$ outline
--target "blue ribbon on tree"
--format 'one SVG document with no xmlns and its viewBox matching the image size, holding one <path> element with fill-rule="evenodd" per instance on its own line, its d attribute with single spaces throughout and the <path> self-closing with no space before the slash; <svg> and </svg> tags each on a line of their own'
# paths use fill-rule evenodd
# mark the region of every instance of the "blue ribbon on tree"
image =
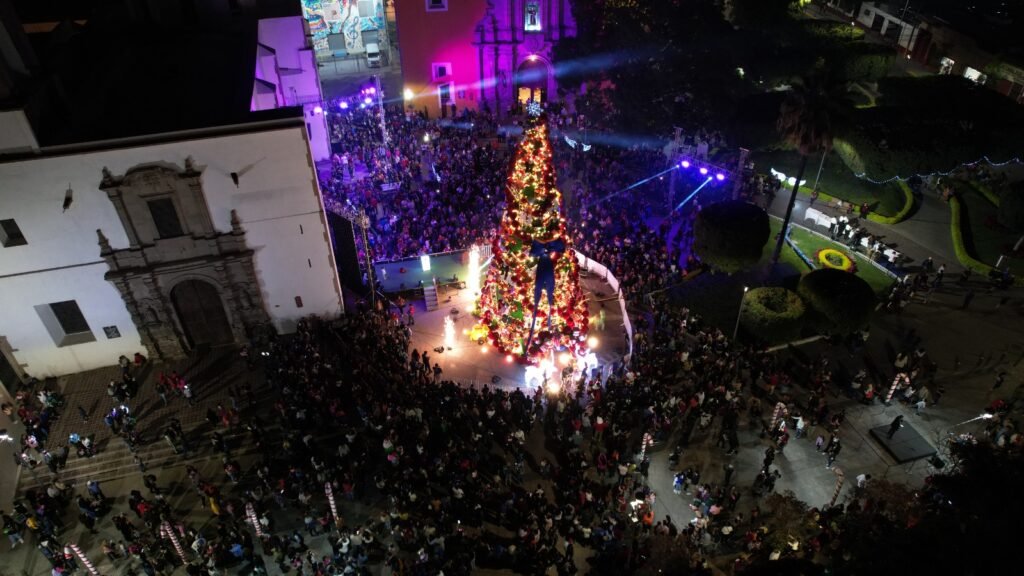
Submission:
<svg viewBox="0 0 1024 576">
<path fill-rule="evenodd" d="M 554 309 L 555 275 L 554 262 L 552 258 L 552 254 L 566 251 L 565 240 L 557 239 L 546 243 L 535 240 L 531 244 L 530 255 L 538 258 L 538 262 L 535 277 L 533 305 L 533 314 L 528 338 L 524 353 L 528 355 L 532 342 L 538 308 L 542 292 L 546 290 L 549 307 L 549 311 L 547 319 L 549 332 L 552 328 L 551 319 Z"/>
</svg>

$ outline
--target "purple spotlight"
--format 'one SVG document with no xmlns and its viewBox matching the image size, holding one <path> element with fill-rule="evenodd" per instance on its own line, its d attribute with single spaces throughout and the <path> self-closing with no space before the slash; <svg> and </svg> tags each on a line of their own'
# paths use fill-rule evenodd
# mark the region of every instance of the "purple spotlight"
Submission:
<svg viewBox="0 0 1024 576">
<path fill-rule="evenodd" d="M 376 91 L 374 87 L 370 87 L 365 91 L 369 94 L 375 94 Z"/>
<path fill-rule="evenodd" d="M 700 174 L 703 175 L 707 175 L 708 173 L 708 169 L 705 167 L 701 167 L 699 170 Z"/>
<path fill-rule="evenodd" d="M 683 160 L 680 165 L 682 168 L 686 169 L 690 167 L 690 162 L 687 160 Z"/>
<path fill-rule="evenodd" d="M 367 97 L 367 98 L 364 99 L 364 103 L 367 105 L 373 104 L 371 103 L 373 102 L 372 98 Z"/>
<path fill-rule="evenodd" d="M 349 106 L 347 102 L 343 101 L 339 104 L 340 109 L 344 110 L 348 109 Z"/>
<path fill-rule="evenodd" d="M 716 180 L 720 181 L 720 182 L 725 180 L 725 175 L 721 173 L 719 173 L 715 175 Z"/>
<path fill-rule="evenodd" d="M 318 105 L 313 108 L 313 112 L 316 114 L 322 114 L 323 112 L 323 108 L 320 106 Z"/>
</svg>

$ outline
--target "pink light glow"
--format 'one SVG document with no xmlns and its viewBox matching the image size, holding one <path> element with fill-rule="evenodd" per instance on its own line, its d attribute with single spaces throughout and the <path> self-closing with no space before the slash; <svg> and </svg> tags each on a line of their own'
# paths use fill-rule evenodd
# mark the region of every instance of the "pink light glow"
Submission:
<svg viewBox="0 0 1024 576">
<path fill-rule="evenodd" d="M 536 54 L 530 54 L 527 59 L 531 62 L 533 62 L 537 61 L 538 57 Z"/>
<path fill-rule="evenodd" d="M 684 160 L 683 162 L 682 160 L 681 167 L 685 169 L 686 169 L 690 167 L 690 162 L 686 160 Z"/>
<path fill-rule="evenodd" d="M 348 108 L 349 107 L 348 103 L 343 101 L 339 105 L 340 109 L 344 110 Z"/>
<path fill-rule="evenodd" d="M 364 99 L 364 103 L 368 105 L 372 104 L 373 100 L 372 99 L 368 97 Z"/>
<path fill-rule="evenodd" d="M 323 108 L 320 106 L 318 105 L 313 108 L 313 112 L 316 114 L 322 114 L 323 112 Z"/>
<path fill-rule="evenodd" d="M 699 170 L 699 171 L 701 175 L 705 175 L 708 173 L 708 169 L 705 167 L 701 167 Z"/>
</svg>

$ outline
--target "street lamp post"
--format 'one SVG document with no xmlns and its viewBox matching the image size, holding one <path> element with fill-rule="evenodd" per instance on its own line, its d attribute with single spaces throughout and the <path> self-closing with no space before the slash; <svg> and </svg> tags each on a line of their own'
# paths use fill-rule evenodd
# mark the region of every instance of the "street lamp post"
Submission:
<svg viewBox="0 0 1024 576">
<path fill-rule="evenodd" d="M 382 140 L 385 147 L 389 144 L 389 136 L 386 124 L 386 115 L 385 111 L 381 84 L 379 75 L 375 75 L 374 77 L 377 100 L 380 116 L 380 124 L 382 132 Z"/>
<path fill-rule="evenodd" d="M 370 247 L 368 241 L 368 229 L 370 221 L 365 211 L 362 208 L 356 216 L 356 223 L 361 227 L 363 246 L 367 269 L 367 279 L 369 284 L 371 308 L 376 311 L 376 288 L 375 275 L 372 258 L 370 252 Z"/>
<path fill-rule="evenodd" d="M 743 286 L 743 294 L 741 297 L 739 308 L 732 337 L 733 340 L 735 341 L 737 337 L 740 321 L 742 314 L 745 296 L 749 289 L 749 286 Z"/>
</svg>

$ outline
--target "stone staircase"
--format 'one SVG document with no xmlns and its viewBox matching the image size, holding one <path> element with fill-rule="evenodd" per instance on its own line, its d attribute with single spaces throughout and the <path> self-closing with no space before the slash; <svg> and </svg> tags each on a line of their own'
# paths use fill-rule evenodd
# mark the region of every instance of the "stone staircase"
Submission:
<svg viewBox="0 0 1024 576">
<path fill-rule="evenodd" d="M 121 438 L 111 438 L 95 457 L 90 458 L 80 457 L 73 453 L 69 455 L 66 467 L 56 476 L 66 483 L 82 487 L 89 480 L 105 482 L 140 474 L 140 469 L 134 461 L 133 454 Z M 200 433 L 194 430 L 189 433 L 192 450 L 187 457 L 183 454 L 175 454 L 173 449 L 164 438 L 158 437 L 139 447 L 136 453 L 150 471 L 222 458 L 222 454 L 211 445 L 213 429 Z M 257 452 L 254 444 L 247 438 L 248 434 L 242 427 L 235 427 L 229 430 L 218 429 L 231 451 L 232 458 L 237 458 Z M 41 465 L 32 470 L 23 467 L 19 479 L 19 494 L 28 489 L 43 488 L 56 478 L 46 466 Z"/>
<path fill-rule="evenodd" d="M 424 285 L 424 294 L 427 311 L 433 311 L 439 309 L 440 305 L 436 282 L 429 285 Z"/>
</svg>

